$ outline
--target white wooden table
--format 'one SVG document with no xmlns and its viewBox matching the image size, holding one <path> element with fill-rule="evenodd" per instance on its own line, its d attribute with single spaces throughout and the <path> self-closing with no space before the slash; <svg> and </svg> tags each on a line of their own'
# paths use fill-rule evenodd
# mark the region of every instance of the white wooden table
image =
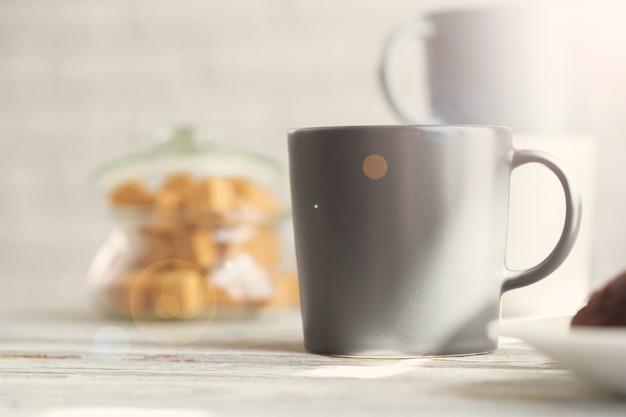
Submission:
<svg viewBox="0 0 626 417">
<path fill-rule="evenodd" d="M 502 340 L 496 353 L 480 356 L 385 360 L 334 358 L 306 353 L 303 348 L 300 320 L 296 313 L 266 318 L 252 322 L 239 321 L 154 324 L 146 327 L 129 322 L 107 321 L 94 316 L 58 311 L 3 312 L 0 327 L 0 416 L 127 416 L 186 417 L 242 415 L 251 416 L 364 416 L 373 415 L 450 416 L 626 416 L 626 400 L 598 391 L 539 352 L 515 340 Z"/>
</svg>

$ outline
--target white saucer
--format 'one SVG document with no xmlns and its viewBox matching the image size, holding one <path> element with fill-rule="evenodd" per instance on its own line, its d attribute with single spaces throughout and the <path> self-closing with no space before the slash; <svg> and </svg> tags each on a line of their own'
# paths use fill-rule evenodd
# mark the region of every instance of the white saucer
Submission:
<svg viewBox="0 0 626 417">
<path fill-rule="evenodd" d="M 554 318 L 520 319 L 503 320 L 499 323 L 492 323 L 490 330 L 501 336 L 515 337 L 520 339 L 543 352 L 557 361 L 565 368 L 570 369 L 597 386 L 626 396 L 626 327 L 621 328 L 613 327 L 580 327 L 570 328 L 571 317 L 556 317 Z"/>
</svg>

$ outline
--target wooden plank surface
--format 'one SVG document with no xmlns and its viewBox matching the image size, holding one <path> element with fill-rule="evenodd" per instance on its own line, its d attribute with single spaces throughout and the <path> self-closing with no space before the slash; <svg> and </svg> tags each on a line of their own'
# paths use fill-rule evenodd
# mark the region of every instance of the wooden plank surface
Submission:
<svg viewBox="0 0 626 417">
<path fill-rule="evenodd" d="M 51 416 L 56 417 L 113 415 L 120 416 L 179 416 L 184 417 L 250 415 L 260 416 L 323 415 L 360 416 L 379 415 L 550 416 L 626 416 L 626 401 L 595 389 L 539 352 L 515 340 L 502 340 L 496 353 L 478 356 L 390 360 L 336 358 L 309 354 L 303 350 L 300 317 L 295 313 L 266 317 L 253 321 L 136 324 L 131 322 L 107 321 L 96 317 L 50 312 L 27 312 L 5 316 L 0 326 L 0 416 Z"/>
</svg>

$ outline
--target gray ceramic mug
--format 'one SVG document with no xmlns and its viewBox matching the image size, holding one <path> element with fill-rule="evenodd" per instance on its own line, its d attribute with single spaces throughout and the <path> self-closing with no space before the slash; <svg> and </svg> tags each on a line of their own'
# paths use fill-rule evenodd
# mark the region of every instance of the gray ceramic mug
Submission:
<svg viewBox="0 0 626 417">
<path fill-rule="evenodd" d="M 297 262 L 301 291 L 301 302 L 305 347 L 309 352 L 346 356 L 397 357 L 428 355 L 459 355 L 494 351 L 498 340 L 488 336 L 486 324 L 499 317 L 500 296 L 506 291 L 537 282 L 558 268 L 568 255 L 575 241 L 580 226 L 581 204 L 579 195 L 561 164 L 545 152 L 513 149 L 510 129 L 497 126 L 365 126 L 292 129 L 288 135 L 290 174 Z M 510 175 L 515 168 L 528 163 L 542 163 L 558 177 L 565 195 L 565 219 L 562 233 L 554 249 L 541 263 L 527 270 L 511 271 L 505 266 Z"/>
</svg>

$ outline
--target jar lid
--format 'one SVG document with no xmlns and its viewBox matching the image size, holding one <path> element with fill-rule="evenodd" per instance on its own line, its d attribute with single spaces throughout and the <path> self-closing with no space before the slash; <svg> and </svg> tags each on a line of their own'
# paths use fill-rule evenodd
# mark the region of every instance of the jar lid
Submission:
<svg viewBox="0 0 626 417">
<path fill-rule="evenodd" d="M 140 180 L 147 184 L 159 183 L 165 176 L 175 172 L 185 172 L 198 176 L 231 177 L 243 177 L 265 186 L 274 186 L 279 176 L 281 166 L 272 159 L 256 153 L 219 149 L 217 145 L 218 137 L 215 133 L 198 130 L 190 126 L 178 126 L 164 131 L 156 135 L 157 145 L 150 150 L 107 162 L 96 169 L 92 177 L 95 183 L 106 192 L 127 180 Z"/>
</svg>

